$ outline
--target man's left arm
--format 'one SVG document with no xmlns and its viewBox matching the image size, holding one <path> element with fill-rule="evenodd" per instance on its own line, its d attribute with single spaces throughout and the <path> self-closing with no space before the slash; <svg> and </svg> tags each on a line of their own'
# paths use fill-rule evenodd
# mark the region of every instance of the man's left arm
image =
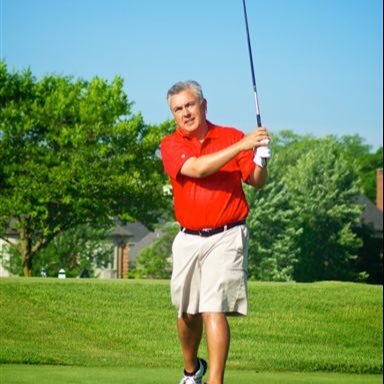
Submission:
<svg viewBox="0 0 384 384">
<path fill-rule="evenodd" d="M 243 181 L 248 184 L 256 188 L 262 188 L 266 183 L 268 175 L 267 166 L 268 159 L 271 155 L 270 150 L 266 145 L 262 147 L 258 147 L 253 150 L 244 151 L 239 154 L 237 158 L 238 164 L 241 171 Z M 269 136 L 264 141 L 263 145 L 268 144 L 270 139 Z"/>
<path fill-rule="evenodd" d="M 256 188 L 263 188 L 266 183 L 266 181 L 268 176 L 267 165 L 266 163 L 263 167 L 257 166 L 251 172 L 249 176 L 246 181 L 247 183 L 248 184 Z"/>
</svg>

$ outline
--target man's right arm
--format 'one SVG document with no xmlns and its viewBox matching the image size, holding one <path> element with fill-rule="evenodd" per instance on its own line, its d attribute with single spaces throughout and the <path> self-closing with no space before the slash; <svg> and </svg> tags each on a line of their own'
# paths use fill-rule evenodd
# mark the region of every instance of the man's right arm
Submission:
<svg viewBox="0 0 384 384">
<path fill-rule="evenodd" d="M 260 146 L 260 141 L 261 141 L 269 137 L 266 128 L 259 128 L 244 137 L 239 141 L 226 148 L 214 153 L 209 154 L 198 157 L 191 157 L 184 163 L 180 171 L 182 175 L 194 178 L 203 178 L 212 175 L 218 171 L 226 164 L 235 157 L 242 151 L 252 149 Z"/>
</svg>

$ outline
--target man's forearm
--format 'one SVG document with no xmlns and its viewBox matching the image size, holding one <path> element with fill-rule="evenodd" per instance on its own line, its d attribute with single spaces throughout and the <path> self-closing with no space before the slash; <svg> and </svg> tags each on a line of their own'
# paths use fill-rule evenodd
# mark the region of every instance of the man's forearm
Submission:
<svg viewBox="0 0 384 384">
<path fill-rule="evenodd" d="M 247 180 L 247 183 L 252 186 L 256 188 L 261 188 L 265 185 L 268 175 L 267 167 L 266 165 L 262 168 L 256 165 L 256 167 Z"/>
<path fill-rule="evenodd" d="M 266 128 L 257 128 L 257 129 L 245 136 L 239 141 L 226 148 L 214 153 L 197 157 L 192 157 L 185 162 L 181 169 L 181 174 L 191 177 L 198 178 L 206 177 L 218 171 L 226 164 L 240 153 L 241 151 L 259 147 L 262 141 L 269 138 Z"/>
<path fill-rule="evenodd" d="M 241 143 L 242 142 L 238 142 L 217 152 L 209 154 L 191 158 L 186 161 L 181 169 L 181 174 L 191 177 L 199 178 L 203 178 L 212 175 L 218 171 L 226 164 L 235 157 L 243 150 Z"/>
</svg>

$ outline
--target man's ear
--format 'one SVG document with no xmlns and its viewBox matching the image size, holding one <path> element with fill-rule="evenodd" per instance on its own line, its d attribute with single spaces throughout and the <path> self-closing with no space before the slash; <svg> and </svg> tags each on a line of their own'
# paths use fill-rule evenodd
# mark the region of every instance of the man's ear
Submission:
<svg viewBox="0 0 384 384">
<path fill-rule="evenodd" d="M 208 111 L 207 102 L 208 101 L 204 98 L 202 102 L 203 110 L 204 110 L 204 114 L 206 115 Z"/>
</svg>

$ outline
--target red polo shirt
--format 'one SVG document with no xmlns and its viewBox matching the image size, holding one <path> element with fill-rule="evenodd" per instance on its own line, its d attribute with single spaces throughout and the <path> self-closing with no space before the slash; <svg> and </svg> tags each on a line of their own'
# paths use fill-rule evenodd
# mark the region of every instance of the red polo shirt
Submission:
<svg viewBox="0 0 384 384">
<path fill-rule="evenodd" d="M 191 157 L 197 157 L 216 152 L 233 144 L 243 138 L 244 134 L 236 129 L 217 126 L 208 122 L 208 131 L 202 144 L 198 139 L 185 135 L 182 131 L 177 129 L 174 133 L 166 137 L 162 140 L 160 148 L 165 172 L 169 175 L 173 189 L 175 215 L 178 222 L 187 229 L 198 230 L 205 228 L 215 228 L 242 220 L 248 215 L 249 208 L 242 187 L 242 181 L 246 180 L 255 167 L 253 160 L 253 151 L 243 151 L 229 162 L 217 172 L 204 178 L 194 178 L 182 175 L 180 171 L 184 163 Z"/>
</svg>

